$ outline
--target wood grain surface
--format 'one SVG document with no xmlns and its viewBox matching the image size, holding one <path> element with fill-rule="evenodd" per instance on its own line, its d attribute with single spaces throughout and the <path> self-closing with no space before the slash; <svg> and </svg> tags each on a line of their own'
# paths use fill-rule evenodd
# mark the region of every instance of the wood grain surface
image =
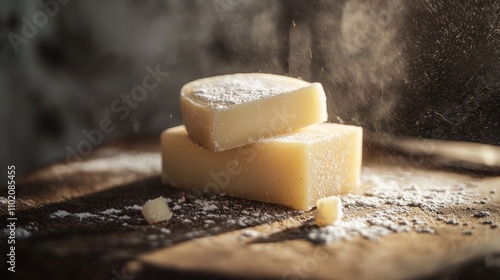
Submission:
<svg viewBox="0 0 500 280">
<path fill-rule="evenodd" d="M 183 191 L 164 185 L 160 178 L 161 161 L 157 139 L 112 143 L 95 151 L 92 155 L 80 161 L 62 161 L 31 173 L 17 181 L 16 217 L 19 234 L 16 241 L 16 273 L 9 273 L 5 279 L 191 279 L 209 278 L 220 279 L 242 278 L 289 279 L 395 279 L 450 278 L 463 279 L 472 278 L 497 279 L 500 275 L 500 229 L 492 225 L 500 224 L 500 178 L 494 174 L 486 175 L 428 168 L 424 161 L 412 165 L 405 156 L 392 151 L 368 150 L 364 158 L 363 172 L 392 178 L 402 185 L 408 184 L 409 180 L 430 180 L 441 187 L 452 188 L 458 184 L 465 184 L 482 202 L 476 200 L 440 209 L 442 215 L 459 220 L 460 224 L 448 224 L 418 207 L 411 207 L 407 217 L 419 219 L 436 232 L 393 232 L 375 241 L 360 237 L 329 243 L 312 242 L 307 236 L 315 227 L 312 220 L 312 212 L 293 211 L 285 207 L 219 195 L 199 194 Z M 174 214 L 173 220 L 151 226 L 144 220 L 138 207 L 148 200 L 161 195 L 170 199 Z M 383 209 L 390 209 L 392 205 L 383 205 L 377 208 L 346 208 L 345 222 Z M 5 230 L 0 240 L 1 260 L 4 264 L 7 248 Z M 2 200 L 0 224 L 7 220 L 6 201 Z M 359 195 L 373 187 L 363 180 Z M 473 215 L 481 210 L 490 212 L 490 216 L 480 218 Z M 207 209 L 212 203 L 217 209 Z M 66 217 L 57 213 L 70 213 Z"/>
</svg>

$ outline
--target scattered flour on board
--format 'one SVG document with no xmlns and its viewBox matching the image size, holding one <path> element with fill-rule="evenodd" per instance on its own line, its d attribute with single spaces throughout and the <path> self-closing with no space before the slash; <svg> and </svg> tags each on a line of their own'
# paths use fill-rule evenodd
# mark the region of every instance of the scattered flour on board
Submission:
<svg viewBox="0 0 500 280">
<path fill-rule="evenodd" d="M 117 214 L 121 213 L 121 210 L 116 209 L 112 208 L 99 212 L 102 214 Z"/>
<path fill-rule="evenodd" d="M 27 229 L 19 227 L 16 227 L 14 231 L 15 233 L 15 237 L 21 239 L 27 238 L 31 236 L 31 232 Z M 9 236 L 11 232 L 12 231 L 8 228 L 4 228 L 6 229 L 3 229 L 2 234 L 4 236 Z M 35 230 L 37 229 L 35 228 L 34 228 Z"/>
<path fill-rule="evenodd" d="M 131 219 L 131 217 L 127 215 L 123 215 L 119 216 L 118 214 L 122 213 L 123 210 L 112 208 L 111 208 L 101 211 L 96 214 L 90 213 L 89 212 L 73 213 L 63 210 L 59 210 L 49 215 L 49 218 L 53 219 L 60 218 L 66 218 L 68 217 L 73 218 L 77 218 L 80 220 L 95 218 L 102 220 L 106 220 L 110 221 L 114 219 L 127 220 Z M 142 206 L 134 205 L 132 206 L 127 206 L 123 208 L 126 210 L 142 210 Z"/>
<path fill-rule="evenodd" d="M 55 212 L 48 217 L 53 218 L 63 218 L 69 216 L 73 215 L 72 214 L 64 210 L 59 210 Z"/>
<path fill-rule="evenodd" d="M 446 207 L 453 206 L 471 211 L 469 216 L 476 218 L 478 224 L 498 228 L 490 212 L 481 210 L 481 205 L 489 203 L 489 197 L 480 197 L 476 190 L 477 184 L 473 182 L 451 185 L 443 179 L 428 177 L 416 177 L 410 173 L 398 171 L 398 173 L 380 174 L 377 170 L 363 167 L 362 178 L 363 186 L 368 186 L 362 194 L 351 193 L 340 196 L 346 214 L 343 220 L 331 226 L 321 228 L 311 227 L 302 232 L 304 238 L 316 243 L 335 242 L 360 237 L 375 241 L 389 234 L 403 232 L 414 232 L 432 234 L 437 232 L 431 222 L 415 217 L 412 210 L 419 209 L 433 219 L 447 225 L 464 227 L 461 234 L 470 235 L 474 233 L 473 228 L 466 223 L 461 222 L 458 217 L 443 214 L 441 210 Z M 234 229 L 249 227 L 295 216 L 305 212 L 282 209 L 278 211 L 274 205 L 259 205 L 243 200 L 238 204 L 232 200 L 220 199 L 223 194 L 205 195 L 201 196 L 186 191 L 181 197 L 167 198 L 167 202 L 174 213 L 173 220 L 166 224 L 151 226 L 158 229 L 159 238 L 150 238 L 156 242 L 164 237 L 166 243 L 172 229 L 168 228 L 175 222 L 188 226 L 192 229 L 182 233 L 187 238 L 206 236 L 226 228 Z M 120 221 L 121 226 L 141 226 L 142 216 L 140 212 L 143 208 L 137 204 L 115 208 L 103 209 L 94 213 L 86 212 L 70 212 L 61 209 L 49 215 L 51 219 L 73 218 L 82 221 Z M 261 237 L 266 238 L 266 234 L 248 229 L 243 232 L 240 239 Z M 23 227 L 29 231 L 19 232 L 20 236 L 28 237 L 35 228 Z M 495 195 L 493 190 L 489 195 Z"/>
<path fill-rule="evenodd" d="M 142 210 L 142 207 L 138 205 L 134 205 L 132 206 L 126 206 L 125 209 L 130 210 Z M 168 200 L 167 201 L 168 203 Z"/>
<path fill-rule="evenodd" d="M 442 221 L 446 224 L 455 226 L 462 224 L 455 217 L 445 218 L 441 211 L 444 207 L 459 206 L 472 211 L 472 207 L 464 207 L 475 203 L 482 204 L 489 199 L 487 197 L 479 201 L 473 199 L 479 195 L 473 190 L 478 185 L 474 183 L 457 184 L 452 187 L 434 178 L 416 178 L 412 176 L 405 178 L 396 178 L 391 175 L 384 176 L 376 175 L 376 172 L 364 167 L 362 178 L 363 183 L 372 186 L 362 194 L 350 194 L 342 195 L 341 198 L 345 211 L 354 213 L 367 212 L 365 216 L 350 218 L 348 214 L 345 219 L 333 225 L 321 228 L 313 228 L 308 232 L 307 237 L 311 241 L 319 243 L 326 243 L 352 239 L 360 236 L 375 241 L 386 235 L 393 233 L 414 231 L 420 233 L 434 234 L 436 229 L 428 225 L 428 223 L 412 216 L 411 208 L 418 208 L 438 221 Z M 479 211 L 473 216 L 480 218 L 490 216 L 487 211 Z M 469 235 L 473 232 L 469 230 L 462 233 Z M 405 184 L 399 183 L 406 180 Z M 492 228 L 496 228 L 493 222 Z"/>
</svg>

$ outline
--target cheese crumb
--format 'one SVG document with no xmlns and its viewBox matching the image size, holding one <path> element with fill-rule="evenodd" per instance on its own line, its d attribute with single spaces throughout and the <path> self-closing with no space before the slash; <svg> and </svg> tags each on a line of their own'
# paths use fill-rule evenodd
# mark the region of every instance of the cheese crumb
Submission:
<svg viewBox="0 0 500 280">
<path fill-rule="evenodd" d="M 342 204 L 340 198 L 336 196 L 332 196 L 328 197 L 319 199 L 316 203 L 317 209 L 314 214 L 315 224 L 321 227 L 333 224 L 336 222 L 341 220 L 343 215 Z"/>
<path fill-rule="evenodd" d="M 146 220 L 151 224 L 170 220 L 172 216 L 172 212 L 171 212 L 166 199 L 161 196 L 157 198 L 152 200 L 148 200 L 142 207 L 142 212 Z"/>
</svg>

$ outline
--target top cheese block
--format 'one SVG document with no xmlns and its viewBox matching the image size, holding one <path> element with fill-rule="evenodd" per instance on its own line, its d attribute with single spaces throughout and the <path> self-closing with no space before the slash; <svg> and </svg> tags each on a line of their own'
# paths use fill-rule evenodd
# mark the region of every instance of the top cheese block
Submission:
<svg viewBox="0 0 500 280">
<path fill-rule="evenodd" d="M 183 122 L 192 141 L 211 151 L 222 151 L 252 143 L 258 140 L 282 134 L 313 124 L 327 121 L 326 97 L 322 85 L 318 83 L 311 83 L 289 77 L 269 74 L 253 73 L 243 73 L 218 76 L 196 80 L 185 85 L 181 90 L 181 103 Z"/>
</svg>

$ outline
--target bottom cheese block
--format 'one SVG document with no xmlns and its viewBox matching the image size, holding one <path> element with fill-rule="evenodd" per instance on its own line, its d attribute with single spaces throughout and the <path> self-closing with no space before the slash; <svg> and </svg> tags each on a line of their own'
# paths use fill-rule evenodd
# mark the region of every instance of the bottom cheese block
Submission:
<svg viewBox="0 0 500 280">
<path fill-rule="evenodd" d="M 161 137 L 163 176 L 165 182 L 177 187 L 208 192 L 222 193 L 248 199 L 281 204 L 300 210 L 310 210 L 319 198 L 335 195 L 357 188 L 361 168 L 362 150 L 362 131 L 360 127 L 328 123 L 309 126 L 294 132 L 261 140 L 255 143 L 222 152 L 215 152 L 204 149 L 191 141 L 184 126 L 173 127 L 163 132 Z"/>
</svg>

